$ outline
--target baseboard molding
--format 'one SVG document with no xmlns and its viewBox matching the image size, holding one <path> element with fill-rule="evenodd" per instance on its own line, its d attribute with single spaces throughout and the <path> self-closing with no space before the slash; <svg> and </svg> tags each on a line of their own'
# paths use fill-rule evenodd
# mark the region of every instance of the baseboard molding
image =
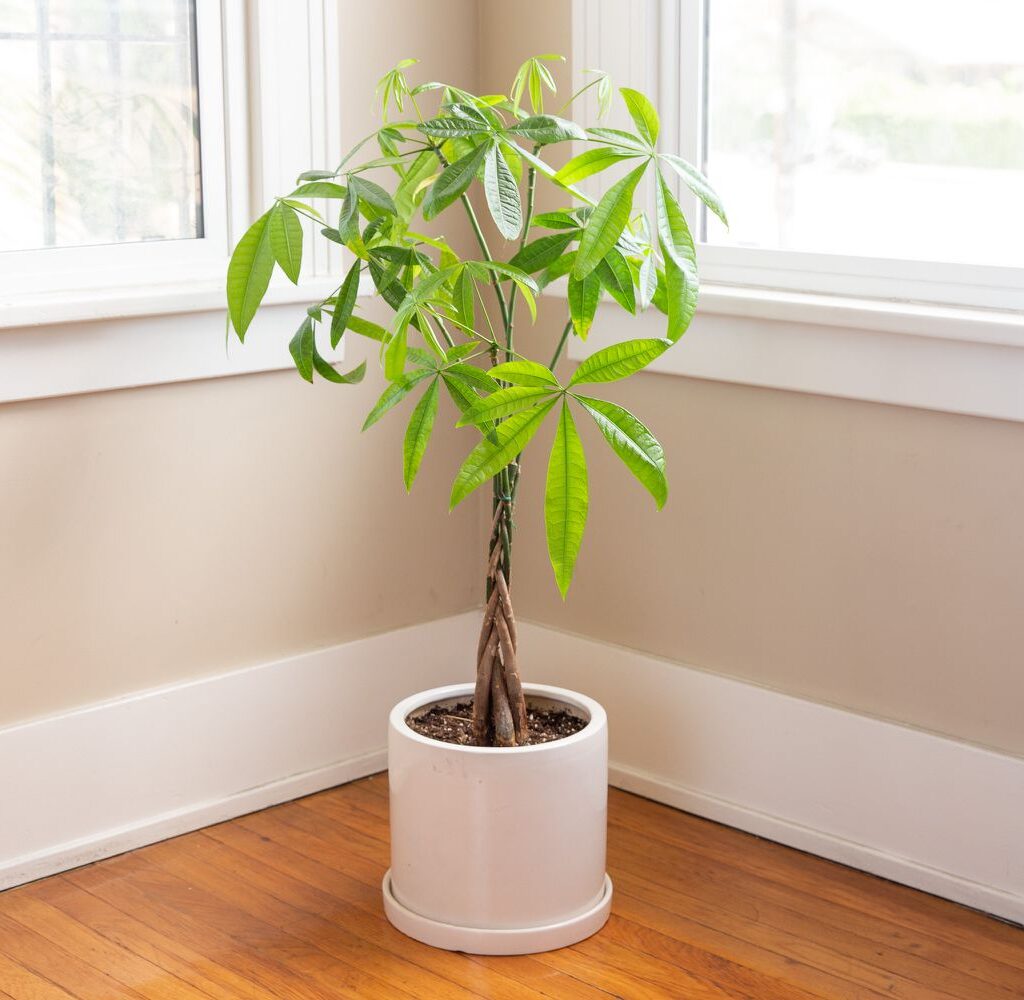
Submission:
<svg viewBox="0 0 1024 1000">
<path fill-rule="evenodd" d="M 699 815 L 1019 922 L 1024 922 L 1024 760 L 689 667 L 631 650 L 527 622 L 520 625 L 521 656 L 544 681 L 580 690 L 599 700 L 609 713 L 611 784 Z"/>
<path fill-rule="evenodd" d="M 1024 923 L 1024 760 L 777 692 L 529 622 L 520 625 L 521 653 L 531 679 L 578 689 L 602 701 L 609 713 L 613 785 L 700 815 Z M 233 672 L 165 688 L 0 730 L 0 890 L 379 771 L 385 767 L 385 719 L 390 706 L 411 691 L 466 679 L 476 641 L 477 611 Z"/>
<path fill-rule="evenodd" d="M 473 632 L 479 613 L 471 612 L 216 676 L 153 690 L 0 730 L 0 890 L 371 774 L 386 767 L 386 717 L 393 704 L 414 690 L 462 680 L 472 668 Z"/>
</svg>

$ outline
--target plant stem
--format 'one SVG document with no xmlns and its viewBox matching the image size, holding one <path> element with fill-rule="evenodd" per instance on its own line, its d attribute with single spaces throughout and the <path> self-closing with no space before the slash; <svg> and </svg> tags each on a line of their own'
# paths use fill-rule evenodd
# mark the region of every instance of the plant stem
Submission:
<svg viewBox="0 0 1024 1000">
<path fill-rule="evenodd" d="M 493 263 L 493 258 L 472 205 L 467 195 L 463 194 L 461 198 L 483 256 L 489 262 Z M 500 282 L 496 274 L 492 270 L 491 275 L 491 282 L 497 298 L 502 318 L 502 322 L 507 334 L 510 326 L 510 319 L 507 302 L 501 288 Z"/>
<path fill-rule="evenodd" d="M 553 371 L 557 363 L 560 358 L 566 344 L 568 337 L 573 325 L 571 319 L 566 323 L 550 363 L 548 367 Z"/>
</svg>

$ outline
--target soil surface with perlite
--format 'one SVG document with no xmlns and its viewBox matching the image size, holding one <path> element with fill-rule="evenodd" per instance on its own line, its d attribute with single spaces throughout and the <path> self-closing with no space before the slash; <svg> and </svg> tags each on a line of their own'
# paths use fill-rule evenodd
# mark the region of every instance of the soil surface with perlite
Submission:
<svg viewBox="0 0 1024 1000">
<path fill-rule="evenodd" d="M 472 700 L 454 705 L 435 705 L 425 713 L 408 716 L 405 721 L 412 730 L 425 737 L 441 742 L 467 746 L 474 745 L 472 721 Z M 560 740 L 581 731 L 588 721 L 561 709 L 543 709 L 527 706 L 528 738 L 525 745 L 535 745 Z"/>
</svg>

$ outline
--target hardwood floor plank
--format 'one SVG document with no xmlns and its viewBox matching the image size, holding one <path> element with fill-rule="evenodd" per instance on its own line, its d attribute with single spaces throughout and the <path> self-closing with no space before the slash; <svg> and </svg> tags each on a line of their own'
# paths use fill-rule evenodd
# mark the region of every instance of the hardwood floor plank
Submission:
<svg viewBox="0 0 1024 1000">
<path fill-rule="evenodd" d="M 962 907 L 615 790 L 610 793 L 609 866 L 616 888 L 612 917 L 602 933 L 567 949 L 535 956 L 503 957 L 468 956 L 432 949 L 401 935 L 384 919 L 379 882 L 389 862 L 387 777 L 378 775 L 0 894 L 0 1000 L 453 1000 L 608 1000 L 676 1000 L 1024 1000 L 1024 931 Z"/>
<path fill-rule="evenodd" d="M 961 948 L 968 953 L 986 956 L 1013 968 L 1024 970 L 1024 953 L 1019 940 L 1019 929 L 943 899 L 768 841 L 612 788 L 609 798 L 610 823 L 627 827 L 652 838 L 682 846 L 784 886 L 816 894 L 827 884 L 829 899 L 869 917 L 890 921 L 904 946 L 926 934 L 933 940 Z"/>
<path fill-rule="evenodd" d="M 77 1000 L 72 995 L 52 982 L 35 974 L 18 962 L 0 953 L 0 996 L 10 1000 Z"/>
<path fill-rule="evenodd" d="M 668 867 L 672 872 L 674 888 L 707 901 L 714 900 L 742 915 L 748 906 L 756 908 L 759 921 L 807 941 L 819 944 L 849 959 L 911 983 L 929 983 L 932 989 L 945 989 L 952 997 L 961 993 L 994 1000 L 1012 1000 L 1019 995 L 1010 980 L 1019 984 L 1020 976 L 1009 968 L 1003 976 L 991 963 L 975 963 L 975 957 L 946 945 L 948 964 L 938 964 L 916 950 L 903 950 L 888 943 L 886 922 L 870 919 L 821 895 L 815 895 L 752 876 L 733 867 L 664 841 L 653 850 L 647 836 L 614 824 L 610 832 L 610 843 L 618 846 L 618 856 L 633 860 L 635 868 L 644 867 L 648 873 Z M 967 972 L 964 967 L 977 965 L 992 982 Z M 940 955 L 933 945 L 931 957 Z M 919 945 L 928 939 L 919 937 Z"/>
</svg>

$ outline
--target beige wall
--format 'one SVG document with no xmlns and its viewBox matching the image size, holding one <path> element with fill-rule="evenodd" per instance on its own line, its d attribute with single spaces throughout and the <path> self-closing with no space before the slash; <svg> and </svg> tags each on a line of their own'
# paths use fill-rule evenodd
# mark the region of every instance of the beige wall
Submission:
<svg viewBox="0 0 1024 1000">
<path fill-rule="evenodd" d="M 477 602 L 479 550 L 475 547 L 473 509 L 447 514 L 447 492 L 465 445 L 442 431 L 432 445 L 412 498 L 405 497 L 401 479 L 402 416 L 393 414 L 364 436 L 358 429 L 382 386 L 371 371 L 361 387 L 310 386 L 286 372 L 12 404 L 0 408 L 0 725 L 147 687 L 243 666 L 465 609 Z M 418 54 L 430 69 L 472 87 L 476 77 L 476 5 L 474 0 L 435 0 L 430 4 L 378 0 L 373 4 L 344 2 L 342 83 L 347 95 L 344 131 L 350 142 L 371 129 L 374 81 L 399 58 Z"/>
<path fill-rule="evenodd" d="M 788 692 L 1024 754 L 1024 459 L 1024 425 L 646 373 L 605 393 L 646 420 L 667 449 L 671 500 L 661 514 L 589 425 L 579 422 L 590 460 L 591 512 L 575 583 L 565 604 L 560 601 L 546 561 L 541 510 L 544 453 L 534 449 L 525 467 L 514 590 L 520 615 Z M 569 52 L 569 0 L 530 0 L 513 6 L 485 3 L 482 8 L 481 88 L 499 88 L 523 58 L 539 51 Z M 536 338 L 553 342 L 564 319 L 564 304 L 548 299 Z"/>
</svg>

